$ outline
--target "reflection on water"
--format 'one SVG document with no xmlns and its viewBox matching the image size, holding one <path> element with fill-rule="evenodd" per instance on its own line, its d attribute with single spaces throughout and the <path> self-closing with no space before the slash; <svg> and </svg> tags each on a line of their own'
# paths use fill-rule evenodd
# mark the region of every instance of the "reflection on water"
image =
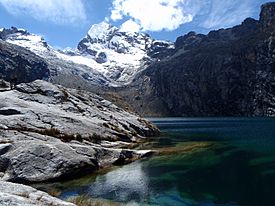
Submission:
<svg viewBox="0 0 275 206">
<path fill-rule="evenodd" d="M 80 194 L 87 194 L 94 198 L 103 198 L 119 202 L 125 205 L 139 205 L 188 206 L 192 205 L 199 206 L 265 206 L 274 205 L 275 199 L 274 193 L 275 189 L 275 120 L 271 119 L 224 118 L 214 119 L 201 119 L 168 118 L 164 119 L 152 119 L 160 128 L 163 134 L 157 143 L 151 145 L 150 147 L 159 150 L 159 155 L 127 165 L 97 176 L 82 184 L 63 187 L 61 197 L 65 199 L 69 196 Z"/>
<path fill-rule="evenodd" d="M 91 183 L 87 191 L 90 194 L 94 197 L 97 198 L 97 197 L 109 199 L 116 199 L 116 201 L 126 202 L 130 200 L 134 200 L 139 202 L 148 197 L 149 195 L 148 179 L 147 176 L 142 168 L 142 164 L 139 162 L 134 163 L 110 172 L 105 175 L 98 177 L 95 182 Z"/>
</svg>

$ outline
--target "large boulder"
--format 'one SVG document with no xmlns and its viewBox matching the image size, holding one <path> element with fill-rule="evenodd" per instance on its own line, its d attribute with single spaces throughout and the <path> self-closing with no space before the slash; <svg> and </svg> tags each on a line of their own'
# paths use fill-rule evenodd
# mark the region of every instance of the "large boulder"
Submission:
<svg viewBox="0 0 275 206">
<path fill-rule="evenodd" d="M 66 178 L 72 178 L 76 175 L 84 175 L 104 166 L 114 164 L 119 164 L 137 159 L 145 155 L 147 151 L 143 152 L 121 149 L 123 147 L 146 140 L 146 136 L 151 136 L 157 134 L 158 130 L 151 124 L 145 120 L 127 112 L 98 96 L 84 91 L 72 90 L 43 81 L 39 80 L 31 83 L 18 85 L 15 90 L 0 92 L 0 99 L 4 99 L 0 106 L 0 179 L 18 182 L 38 182 Z"/>
<path fill-rule="evenodd" d="M 101 167 L 114 164 L 118 164 L 134 160 L 142 157 L 150 151 L 138 151 L 113 148 L 109 148 L 102 144 L 95 144 L 85 141 L 83 142 L 73 141 L 65 143 L 56 138 L 31 132 L 21 132 L 5 130 L 0 132 L 1 137 L 0 148 L 0 179 L 8 181 L 27 183 L 63 179 L 71 179 L 77 176 L 88 174 Z"/>
</svg>

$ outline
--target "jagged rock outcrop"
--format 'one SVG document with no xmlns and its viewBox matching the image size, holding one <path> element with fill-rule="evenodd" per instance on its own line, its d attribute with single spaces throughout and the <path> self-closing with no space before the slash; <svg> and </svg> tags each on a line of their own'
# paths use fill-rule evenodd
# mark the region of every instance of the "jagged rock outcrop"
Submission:
<svg viewBox="0 0 275 206">
<path fill-rule="evenodd" d="M 185 50 L 189 50 L 198 46 L 205 37 L 205 35 L 201 34 L 197 34 L 194 32 L 189 32 L 189 33 L 183 36 L 178 37 L 176 40 L 175 45 L 175 49 L 178 50 L 184 48 Z"/>
<path fill-rule="evenodd" d="M 37 79 L 48 79 L 50 74 L 48 67 L 46 63 L 43 59 L 36 55 L 32 52 L 28 50 L 23 48 L 0 40 L 0 76 L 9 82 L 11 78 L 17 77 L 17 83 L 28 82 L 33 81 Z M 2 31 L 5 32 L 5 30 Z"/>
<path fill-rule="evenodd" d="M 267 3 L 263 5 L 262 5 L 261 9 L 260 18 L 260 22 L 264 29 L 266 29 L 272 31 L 272 29 L 274 34 L 275 16 L 275 9 L 274 2 L 269 2 L 271 3 Z"/>
<path fill-rule="evenodd" d="M 174 43 L 165 41 L 153 40 L 147 52 L 148 56 L 152 58 L 152 59 L 156 59 L 158 60 L 166 58 L 170 56 L 174 53 L 174 49 L 175 49 Z"/>
<path fill-rule="evenodd" d="M 69 177 L 72 178 L 76 175 L 88 173 L 106 165 L 117 164 L 121 164 L 141 157 L 147 154 L 149 151 L 138 151 L 123 149 L 119 149 L 145 140 L 146 136 L 153 136 L 159 132 L 155 127 L 145 120 L 141 119 L 133 114 L 128 113 L 109 102 L 98 96 L 87 92 L 69 89 L 40 80 L 30 83 L 17 85 L 15 90 L 0 92 L 0 99 L 2 100 L 0 106 L 0 175 L 2 180 L 6 180 L 18 182 L 38 182 Z"/>
</svg>

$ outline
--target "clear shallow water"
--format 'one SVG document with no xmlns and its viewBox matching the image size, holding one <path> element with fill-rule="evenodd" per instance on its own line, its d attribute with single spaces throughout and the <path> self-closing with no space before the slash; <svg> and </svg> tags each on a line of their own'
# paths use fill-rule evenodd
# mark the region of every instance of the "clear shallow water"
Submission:
<svg viewBox="0 0 275 206">
<path fill-rule="evenodd" d="M 103 198 L 129 205 L 146 205 L 183 206 L 187 205 L 204 206 L 264 206 L 275 205 L 275 119 L 224 118 L 164 118 L 160 119 L 151 119 L 162 131 L 162 137 L 157 141 L 144 147 L 158 150 L 160 154 L 122 167 L 117 167 L 103 174 L 95 175 L 58 186 L 61 191 L 60 197 L 64 199 L 74 195 L 87 195 L 93 198 Z"/>
</svg>

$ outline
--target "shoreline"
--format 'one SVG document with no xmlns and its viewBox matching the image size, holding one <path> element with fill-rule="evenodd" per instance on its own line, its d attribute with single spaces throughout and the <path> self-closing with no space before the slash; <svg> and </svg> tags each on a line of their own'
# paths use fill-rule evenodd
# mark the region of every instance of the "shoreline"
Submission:
<svg viewBox="0 0 275 206">
<path fill-rule="evenodd" d="M 141 151 L 127 148 L 134 147 L 147 141 L 149 136 L 157 136 L 159 130 L 151 123 L 131 113 L 129 113 L 106 100 L 94 94 L 84 91 L 66 88 L 40 80 L 32 82 L 20 84 L 16 86 L 14 90 L 0 92 L 0 98 L 4 100 L 0 108 L 1 121 L 0 128 L 0 181 L 4 184 L 5 182 L 24 183 L 30 184 L 34 183 L 73 179 L 111 165 L 123 165 L 144 157 L 150 155 L 153 151 L 147 150 Z M 18 187 L 24 189 L 22 185 L 18 184 Z M 0 198 L 0 202 L 5 200 Z"/>
</svg>

